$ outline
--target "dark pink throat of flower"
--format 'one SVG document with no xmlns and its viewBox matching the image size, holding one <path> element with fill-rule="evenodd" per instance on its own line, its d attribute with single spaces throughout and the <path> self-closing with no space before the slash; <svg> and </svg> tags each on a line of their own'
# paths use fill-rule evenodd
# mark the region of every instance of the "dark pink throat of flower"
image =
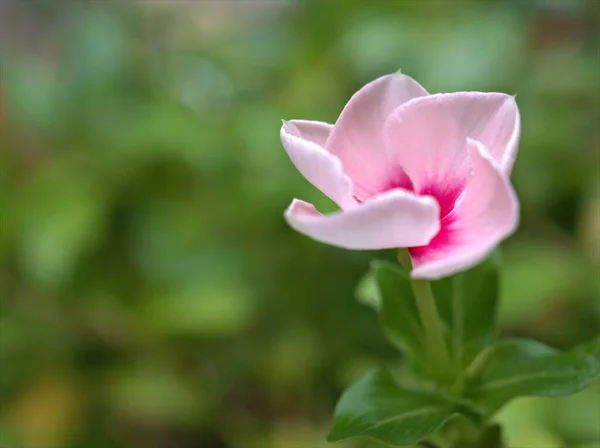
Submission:
<svg viewBox="0 0 600 448">
<path fill-rule="evenodd" d="M 433 253 L 442 251 L 456 240 L 456 233 L 451 226 L 457 218 L 453 212 L 456 202 L 463 191 L 465 187 L 464 182 L 456 181 L 445 184 L 433 181 L 422 186 L 416 191 L 410 178 L 401 170 L 400 170 L 386 183 L 380 192 L 383 192 L 399 188 L 413 192 L 420 196 L 433 196 L 437 201 L 440 208 L 440 230 L 432 240 L 426 246 L 418 246 L 409 248 L 412 259 L 421 259 L 426 258 Z"/>
</svg>

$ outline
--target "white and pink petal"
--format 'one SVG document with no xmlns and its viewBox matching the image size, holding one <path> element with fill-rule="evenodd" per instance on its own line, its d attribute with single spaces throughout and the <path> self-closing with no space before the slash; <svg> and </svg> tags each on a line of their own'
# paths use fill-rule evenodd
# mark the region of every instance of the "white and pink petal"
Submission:
<svg viewBox="0 0 600 448">
<path fill-rule="evenodd" d="M 414 191 L 418 194 L 430 194 L 434 189 L 443 195 L 446 190 L 458 191 L 462 189 L 468 166 L 466 138 L 452 112 L 448 97 L 443 95 L 431 95 L 415 99 L 397 108 L 387 119 L 384 130 L 388 152 L 394 155 L 395 166 L 399 166 L 412 182 Z"/>
<path fill-rule="evenodd" d="M 363 200 L 379 192 L 382 177 L 387 176 L 391 157 L 387 154 L 382 131 L 386 120 L 390 113 L 402 104 L 414 98 L 428 95 L 427 91 L 414 80 L 406 75 L 396 73 L 381 77 L 366 85 L 351 97 L 336 122 L 326 145 L 327 150 L 341 159 L 345 171 L 353 181 L 356 196 Z"/>
<path fill-rule="evenodd" d="M 402 189 L 395 189 L 382 194 L 357 206 L 328 215 L 323 215 L 316 210 L 313 205 L 296 199 L 286 211 L 285 218 L 291 227 L 317 241 L 348 249 L 363 250 L 387 249 L 427 244 L 440 229 L 439 206 L 432 197 L 419 197 Z"/>
<path fill-rule="evenodd" d="M 447 218 L 448 222 L 442 224 L 442 229 L 428 246 L 410 249 L 414 269 L 411 274 L 414 278 L 438 279 L 468 269 L 483 260 L 501 241 L 509 236 L 516 230 L 519 220 L 519 202 L 506 174 L 495 160 L 480 142 L 469 139 L 468 146 L 470 165 L 469 176 L 464 192 L 458 200 L 453 211 Z M 443 234 L 443 241 L 435 241 Z"/>
<path fill-rule="evenodd" d="M 342 208 L 351 207 L 357 203 L 353 195 L 353 188 L 352 181 L 344 172 L 339 158 L 327 152 L 322 146 L 329 136 L 331 126 L 325 123 L 293 120 L 283 123 L 280 133 L 282 143 L 293 164 L 307 180 Z"/>
<path fill-rule="evenodd" d="M 481 142 L 503 171 L 510 174 L 517 153 L 520 134 L 520 115 L 514 96 L 501 93 L 473 92 L 458 92 L 449 94 L 442 94 L 448 102 L 464 136 Z"/>
</svg>

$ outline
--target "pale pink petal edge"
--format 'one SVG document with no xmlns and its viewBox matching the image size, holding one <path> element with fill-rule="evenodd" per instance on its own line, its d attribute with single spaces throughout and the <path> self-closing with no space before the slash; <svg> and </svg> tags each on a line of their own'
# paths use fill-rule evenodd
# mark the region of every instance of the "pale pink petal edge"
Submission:
<svg viewBox="0 0 600 448">
<path fill-rule="evenodd" d="M 357 204 L 353 194 L 353 185 L 351 179 L 344 173 L 341 161 L 316 143 L 305 139 L 298 135 L 293 135 L 290 131 L 299 131 L 293 121 L 286 122 L 284 121 L 280 131 L 281 141 L 291 161 L 301 174 L 312 184 L 342 208 L 348 208 Z"/>
<path fill-rule="evenodd" d="M 365 85 L 352 95 L 344 107 L 336 122 L 325 147 L 327 151 L 339 157 L 343 164 L 345 172 L 353 181 L 356 196 L 364 200 L 368 197 L 376 194 L 382 177 L 386 175 L 391 160 L 386 151 L 383 135 L 383 127 L 386 119 L 392 111 L 402 104 L 416 97 L 429 95 L 427 91 L 416 81 L 408 76 L 398 72 L 379 77 Z"/>
<path fill-rule="evenodd" d="M 517 156 L 519 145 L 521 130 L 521 121 L 520 112 L 514 96 L 511 96 L 513 105 L 514 103 L 515 113 L 515 120 L 513 124 L 513 132 L 508 143 L 501 162 L 501 168 L 506 174 L 510 176 L 515 161 Z"/>
</svg>

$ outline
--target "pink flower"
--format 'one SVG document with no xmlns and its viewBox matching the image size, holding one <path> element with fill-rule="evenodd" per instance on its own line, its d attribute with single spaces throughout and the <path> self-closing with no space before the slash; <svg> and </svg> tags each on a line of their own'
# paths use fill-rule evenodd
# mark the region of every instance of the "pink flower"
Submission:
<svg viewBox="0 0 600 448">
<path fill-rule="evenodd" d="M 281 131 L 281 140 L 292 162 L 307 180 L 338 204 L 341 210 L 330 215 L 322 215 L 310 204 L 295 198 L 285 213 L 286 221 L 296 230 L 318 241 L 348 249 L 372 249 L 408 248 L 413 262 L 412 277 L 434 279 L 454 274 L 478 263 L 502 240 L 514 232 L 519 220 L 518 200 L 508 178 L 517 153 L 520 131 L 520 116 L 513 96 L 499 93 L 461 92 L 446 94 L 429 94 L 410 77 L 398 73 L 381 77 L 363 87 L 349 101 L 334 125 L 313 121 L 295 120 L 284 122 Z"/>
</svg>

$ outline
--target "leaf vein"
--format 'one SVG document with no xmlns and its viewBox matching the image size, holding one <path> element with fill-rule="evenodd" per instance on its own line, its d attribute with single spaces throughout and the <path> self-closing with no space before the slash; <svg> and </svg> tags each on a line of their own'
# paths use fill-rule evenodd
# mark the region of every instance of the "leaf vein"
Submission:
<svg viewBox="0 0 600 448">
<path fill-rule="evenodd" d="M 508 378 L 496 380 L 477 387 L 473 389 L 478 392 L 487 391 L 504 387 L 519 383 L 520 382 L 529 380 L 542 379 L 552 378 L 553 377 L 559 378 L 562 376 L 556 375 L 550 375 L 544 372 L 537 372 L 533 373 L 524 374 Z"/>
<path fill-rule="evenodd" d="M 429 413 L 443 411 L 444 407 L 438 405 L 432 406 L 434 405 L 403 413 L 383 420 L 371 426 L 363 432 L 370 431 L 377 428 L 390 423 L 394 422 L 398 422 L 421 415 L 425 415 Z"/>
</svg>

